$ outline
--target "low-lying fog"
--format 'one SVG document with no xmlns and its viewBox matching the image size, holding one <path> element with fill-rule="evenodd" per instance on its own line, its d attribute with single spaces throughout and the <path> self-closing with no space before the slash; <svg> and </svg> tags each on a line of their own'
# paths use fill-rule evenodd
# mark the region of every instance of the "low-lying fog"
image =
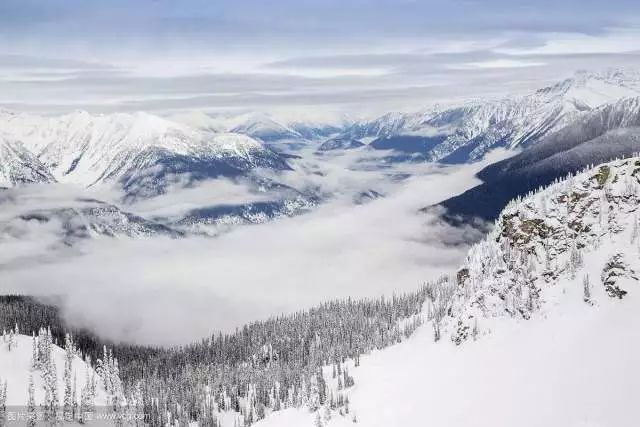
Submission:
<svg viewBox="0 0 640 427">
<path fill-rule="evenodd" d="M 162 237 L 129 239 L 102 237 L 86 239 L 71 247 L 59 243 L 60 224 L 15 220 L 26 209 L 73 205 L 78 196 L 117 200 L 119 195 L 103 189 L 86 190 L 62 184 L 7 190 L 0 194 L 0 224 L 11 222 L 11 232 L 0 229 L 0 293 L 63 296 L 65 316 L 75 325 L 88 326 L 105 337 L 147 344 L 176 344 L 196 340 L 218 330 L 231 330 L 247 322 L 308 307 L 325 300 L 347 297 L 372 297 L 417 289 L 422 282 L 454 270 L 466 254 L 468 243 L 478 232 L 470 228 L 455 229 L 438 221 L 435 215 L 419 213 L 419 209 L 461 192 L 475 184 L 474 174 L 490 160 L 467 166 L 444 167 L 427 164 L 398 164 L 382 168 L 379 158 L 365 160 L 357 153 L 317 156 L 309 151 L 293 162 L 295 170 L 271 178 L 300 190 L 313 191 L 328 200 L 309 213 L 264 224 L 239 226 L 216 237 L 192 237 L 177 239 Z M 256 200 L 264 196 L 231 181 L 218 180 L 203 183 L 193 188 L 174 188 L 165 195 L 121 208 L 142 215 L 175 215 L 198 206 Z M 370 189 L 385 196 L 365 203 L 356 203 L 354 196 Z M 491 161 L 505 154 L 493 153 Z"/>
</svg>

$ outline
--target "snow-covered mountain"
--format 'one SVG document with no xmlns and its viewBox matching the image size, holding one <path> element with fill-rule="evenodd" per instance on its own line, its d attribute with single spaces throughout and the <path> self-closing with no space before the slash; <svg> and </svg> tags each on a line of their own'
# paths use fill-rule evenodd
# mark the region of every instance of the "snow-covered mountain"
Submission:
<svg viewBox="0 0 640 427">
<path fill-rule="evenodd" d="M 218 205 L 207 207 L 203 207 L 191 210 L 177 220 L 165 219 L 160 219 L 160 221 L 181 232 L 194 234 L 215 235 L 233 226 L 249 224 L 261 224 L 275 219 L 294 216 L 310 211 L 318 205 L 319 200 L 299 194 L 292 194 L 288 197 L 282 197 L 271 200 L 232 205 Z"/>
<path fill-rule="evenodd" d="M 318 147 L 318 151 L 324 151 L 345 150 L 357 148 L 365 146 L 365 144 L 358 140 L 354 139 L 339 136 L 330 138 L 325 141 Z"/>
<path fill-rule="evenodd" d="M 338 134 L 343 131 L 346 125 L 346 119 L 345 119 L 338 123 L 329 122 L 329 123 L 295 120 L 288 123 L 289 127 L 297 132 L 308 140 L 319 140 Z"/>
<path fill-rule="evenodd" d="M 300 133 L 286 124 L 280 122 L 268 115 L 263 113 L 249 113 L 234 117 L 229 122 L 229 131 L 244 134 L 258 139 L 265 142 L 271 142 L 285 140 L 303 140 L 306 138 Z"/>
<path fill-rule="evenodd" d="M 457 277 L 457 288 L 452 310 L 451 337 L 457 344 L 467 339 L 477 319 L 508 315 L 512 317 L 527 319 L 556 298 L 562 289 L 558 284 L 572 287 L 572 292 L 582 294 L 585 304 L 594 305 L 609 298 L 622 299 L 628 291 L 633 292 L 640 290 L 636 272 L 640 266 L 638 254 L 640 247 L 639 235 L 640 219 L 637 210 L 640 200 L 640 158 L 635 157 L 603 164 L 564 180 L 525 198 L 512 201 L 501 214 L 494 229 L 484 241 L 473 247 Z"/>
<path fill-rule="evenodd" d="M 354 138 L 378 138 L 372 146 L 381 145 L 383 149 L 388 149 L 396 144 L 406 144 L 407 137 L 413 139 L 412 152 L 420 153 L 425 160 L 434 160 L 451 163 L 459 163 L 480 158 L 489 150 L 496 147 L 512 148 L 525 146 L 536 142 L 544 136 L 567 125 L 584 114 L 604 104 L 614 102 L 625 97 L 636 97 L 640 95 L 640 73 L 635 71 L 612 70 L 600 73 L 578 72 L 573 77 L 525 96 L 489 101 L 483 100 L 469 102 L 465 105 L 446 108 L 437 107 L 416 113 L 388 113 L 372 121 L 358 123 L 346 130 L 345 135 Z M 414 140 L 424 140 L 424 145 L 417 144 Z M 407 151 L 401 147 L 399 151 Z"/>
<path fill-rule="evenodd" d="M 248 135 L 267 143 L 288 142 L 296 141 L 300 142 L 309 141 L 314 141 L 325 138 L 343 131 L 347 123 L 346 119 L 329 121 L 292 119 L 288 120 L 283 120 L 262 112 L 255 112 L 232 115 L 215 115 L 196 110 L 177 114 L 170 116 L 170 120 L 185 124 L 196 129 L 215 133 L 234 132 Z"/>
<path fill-rule="evenodd" d="M 16 185 L 32 183 L 45 183 L 56 182 L 54 178 L 47 167 L 41 163 L 39 159 L 24 147 L 22 143 L 0 133 L 0 187 L 12 187 Z"/>
<path fill-rule="evenodd" d="M 29 210 L 10 220 L 0 223 L 0 231 L 10 234 L 12 229 L 16 229 L 16 222 L 21 221 L 39 222 L 44 224 L 54 222 L 60 227 L 62 240 L 66 244 L 71 244 L 80 239 L 95 236 L 124 237 L 139 237 L 161 235 L 172 237 L 180 237 L 182 233 L 154 220 L 150 220 L 122 210 L 115 205 L 94 199 L 77 199 L 73 207 L 64 207 L 49 209 Z"/>
<path fill-rule="evenodd" d="M 427 300 L 422 315 L 425 322 L 412 337 L 398 345 L 360 357 L 359 366 L 349 365 L 356 385 L 349 393 L 349 411 L 337 413 L 322 408 L 316 412 L 293 408 L 271 414 L 256 425 L 262 427 L 309 425 L 344 426 L 354 423 L 368 427 L 433 424 L 455 427 L 512 426 L 636 426 L 635 389 L 640 377 L 636 362 L 640 355 L 636 337 L 640 322 L 640 215 L 640 158 L 636 157 L 602 164 L 512 203 L 502 212 L 492 232 L 480 243 L 472 247 L 458 273 L 426 284 Z"/>
<path fill-rule="evenodd" d="M 100 115 L 78 112 L 56 117 L 43 117 L 3 112 L 0 116 L 0 125 L 4 132 L 36 156 L 39 161 L 48 168 L 57 181 L 73 183 L 89 186 L 106 182 L 121 182 L 128 192 L 160 193 L 168 178 L 186 174 L 192 180 L 222 176 L 239 176 L 258 166 L 280 170 L 289 168 L 285 160 L 258 141 L 246 135 L 227 133 L 210 134 L 146 113 Z"/>
<path fill-rule="evenodd" d="M 478 176 L 484 183 L 442 203 L 447 210 L 450 218 L 457 216 L 464 218 L 477 217 L 490 220 L 495 219 L 505 205 L 512 199 L 549 184 L 554 180 L 593 164 L 605 162 L 617 157 L 630 156 L 640 152 L 640 97 L 625 99 L 598 107 L 585 113 L 564 127 L 543 137 L 538 143 L 527 148 L 519 154 L 491 165 L 479 172 Z"/>
</svg>

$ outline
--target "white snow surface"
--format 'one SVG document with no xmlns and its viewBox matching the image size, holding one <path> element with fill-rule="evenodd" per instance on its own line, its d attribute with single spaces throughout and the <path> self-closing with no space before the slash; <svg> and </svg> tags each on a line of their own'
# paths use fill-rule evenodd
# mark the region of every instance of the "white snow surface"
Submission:
<svg viewBox="0 0 640 427">
<path fill-rule="evenodd" d="M 24 183 L 48 183 L 55 182 L 55 178 L 51 174 L 46 166 L 41 163 L 22 143 L 11 138 L 0 132 L 0 187 L 12 187 Z"/>
<path fill-rule="evenodd" d="M 373 427 L 431 425 L 453 427 L 630 427 L 638 425 L 637 397 L 640 380 L 640 286 L 637 273 L 640 269 L 640 238 L 638 232 L 640 189 L 640 157 L 613 162 L 582 173 L 509 205 L 485 241 L 473 247 L 463 267 L 468 270 L 466 279 L 450 278 L 455 284 L 455 293 L 442 326 L 442 339 L 436 343 L 430 323 L 424 324 L 412 337 L 400 344 L 362 357 L 360 366 L 349 368 L 356 385 L 348 390 L 351 410 L 348 416 L 333 415 L 323 426 L 351 426 L 354 414 L 360 426 Z M 256 426 L 315 426 L 315 414 L 303 409 L 288 409 L 271 415 Z M 615 285 L 627 292 L 622 299 L 611 296 L 604 283 L 612 258 L 618 254 L 624 259 L 614 269 Z M 528 251 L 533 280 L 520 268 L 519 251 Z M 462 326 L 476 322 L 477 336 L 468 335 L 456 345 Z M 576 244 L 583 259 L 577 268 L 571 268 L 568 261 Z M 590 296 L 585 298 L 583 281 L 588 275 L 590 282 Z M 428 319 L 431 306 L 427 303 L 423 316 Z"/>
<path fill-rule="evenodd" d="M 81 111 L 55 117 L 48 117 L 0 111 L 0 127 L 4 133 L 20 143 L 50 169 L 57 181 L 78 184 L 87 186 L 119 178 L 125 173 L 143 166 L 152 166 L 156 151 L 161 151 L 173 154 L 199 157 L 208 156 L 213 157 L 238 156 L 252 164 L 253 156 L 266 150 L 260 142 L 248 136 L 232 133 L 214 134 L 143 112 L 129 114 L 121 113 L 94 115 Z"/>
<path fill-rule="evenodd" d="M 640 325 L 640 286 L 636 285 L 634 295 L 622 302 L 607 302 L 596 308 L 586 306 L 575 292 L 569 292 L 557 303 L 563 305 L 542 318 L 531 321 L 504 322 L 493 327 L 491 335 L 485 336 L 460 348 L 449 342 L 434 343 L 432 332 L 426 327 L 420 328 L 412 338 L 396 346 L 361 358 L 361 366 L 352 370 L 356 383 L 350 394 L 352 414 L 356 414 L 360 426 L 373 427 L 430 425 L 453 427 L 637 427 L 637 399 L 640 380 L 640 347 L 638 336 Z M 313 426 L 314 416 L 307 410 L 291 409 L 270 415 L 256 427 Z M 326 426 L 354 425 L 349 417 L 334 416 Z"/>
<path fill-rule="evenodd" d="M 24 335 L 15 335 L 16 344 L 10 351 L 7 344 L 0 339 L 0 381 L 7 381 L 7 406 L 27 406 L 29 374 L 33 374 L 35 397 L 36 405 L 40 405 L 44 399 L 44 391 L 40 370 L 31 371 L 32 347 L 32 337 Z M 55 345 L 53 345 L 53 354 L 57 371 L 58 395 L 61 403 L 64 395 L 64 380 L 65 350 Z M 74 356 L 72 371 L 77 377 L 77 398 L 80 399 L 80 391 L 85 382 L 86 374 L 88 369 L 91 376 L 96 372 L 86 364 L 79 356 Z M 97 383 L 95 405 L 107 405 L 107 395 L 102 386 L 99 377 Z"/>
</svg>

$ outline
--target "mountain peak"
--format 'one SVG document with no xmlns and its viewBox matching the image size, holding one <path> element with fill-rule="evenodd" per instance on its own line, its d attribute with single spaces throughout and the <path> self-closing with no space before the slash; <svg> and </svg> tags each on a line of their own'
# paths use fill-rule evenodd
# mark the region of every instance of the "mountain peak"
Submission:
<svg viewBox="0 0 640 427">
<path fill-rule="evenodd" d="M 614 101 L 624 97 L 640 95 L 640 75 L 637 70 L 627 69 L 616 69 L 612 68 L 601 71 L 578 70 L 574 75 L 555 84 L 538 90 L 535 94 L 550 97 L 560 97 L 573 104 L 590 109 L 597 107 L 605 103 Z"/>
</svg>

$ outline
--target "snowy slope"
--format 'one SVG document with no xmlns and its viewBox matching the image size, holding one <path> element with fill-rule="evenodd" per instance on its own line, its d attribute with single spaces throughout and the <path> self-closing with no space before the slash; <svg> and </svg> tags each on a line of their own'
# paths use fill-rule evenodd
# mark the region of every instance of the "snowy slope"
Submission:
<svg viewBox="0 0 640 427">
<path fill-rule="evenodd" d="M 0 134 L 0 187 L 12 187 L 21 184 L 55 182 L 55 179 L 49 171 L 47 167 L 41 163 L 39 159 L 34 155 L 19 142 Z"/>
<path fill-rule="evenodd" d="M 358 123 L 346 131 L 346 135 L 355 138 L 375 137 L 381 140 L 396 136 L 421 137 L 428 139 L 438 137 L 442 140 L 434 145 L 428 144 L 422 153 L 425 159 L 456 163 L 478 159 L 490 149 L 499 146 L 513 148 L 535 142 L 545 135 L 566 125 L 587 112 L 604 104 L 614 102 L 625 97 L 637 97 L 640 93 L 640 74 L 634 71 L 612 70 L 599 73 L 578 72 L 572 77 L 552 86 L 541 89 L 530 95 L 491 101 L 480 100 L 449 108 L 434 108 L 415 113 L 390 113 L 369 122 Z"/>
<path fill-rule="evenodd" d="M 618 157 L 630 156 L 640 152 L 640 98 L 634 97 L 603 105 L 584 114 L 564 127 L 547 135 L 534 145 L 528 147 L 517 155 L 490 165 L 479 172 L 477 176 L 485 182 L 469 190 L 442 203 L 447 210 L 447 215 L 451 218 L 458 216 L 465 218 L 480 217 L 486 220 L 494 220 L 509 201 L 541 186 L 550 184 L 553 180 L 575 172 L 589 165 L 602 163 Z"/>
<path fill-rule="evenodd" d="M 429 321 L 406 342 L 361 358 L 360 367 L 350 369 L 356 384 L 348 393 L 351 404 L 349 416 L 334 415 L 320 422 L 326 426 L 350 425 L 354 415 L 359 425 L 375 427 L 428 425 L 472 427 L 551 426 L 637 426 L 636 397 L 640 380 L 638 332 L 640 325 L 640 285 L 638 273 L 640 269 L 640 158 L 630 158 L 598 166 L 509 205 L 484 241 L 472 247 L 462 268 L 454 275 L 429 284 L 432 296 L 422 316 Z M 257 426 L 316 426 L 316 415 L 306 410 L 291 409 L 269 416 Z"/>
<path fill-rule="evenodd" d="M 0 125 L 5 133 L 20 142 L 51 170 L 53 176 L 59 181 L 91 186 L 97 183 L 127 180 L 151 172 L 157 180 L 161 180 L 164 172 L 172 174 L 189 173 L 207 177 L 241 173 L 255 167 L 288 168 L 284 160 L 256 140 L 245 135 L 231 134 L 212 134 L 145 113 L 100 115 L 78 112 L 56 117 L 43 117 L 2 112 L 0 116 Z"/>
<path fill-rule="evenodd" d="M 245 134 L 266 142 L 272 142 L 282 140 L 304 140 L 305 138 L 302 134 L 285 124 L 278 121 L 266 114 L 262 113 L 248 113 L 230 119 L 228 126 L 230 132 Z"/>
<path fill-rule="evenodd" d="M 193 128 L 209 132 L 217 133 L 232 132 L 244 134 L 269 143 L 295 141 L 300 142 L 318 140 L 338 133 L 346 127 L 348 122 L 346 118 L 333 119 L 328 121 L 318 120 L 282 120 L 265 113 L 255 112 L 232 115 L 212 115 L 196 110 L 176 114 L 169 117 L 170 120 L 187 125 Z"/>
<path fill-rule="evenodd" d="M 326 140 L 318 147 L 318 151 L 324 151 L 345 150 L 358 148 L 364 146 L 365 144 L 358 140 L 338 136 Z"/>
<path fill-rule="evenodd" d="M 24 335 L 15 335 L 16 344 L 10 351 L 7 344 L 0 339 L 0 377 L 3 381 L 7 381 L 7 406 L 26 406 L 28 394 L 28 385 L 29 373 L 33 374 L 36 404 L 41 404 L 44 398 L 43 384 L 40 370 L 31 371 L 32 347 L 32 338 Z M 63 375 L 65 363 L 65 350 L 54 345 L 53 350 L 54 359 L 57 370 L 58 396 L 62 399 L 64 395 L 64 386 Z M 72 371 L 76 375 L 78 383 L 78 390 L 84 383 L 87 372 L 92 376 L 96 375 L 94 370 L 85 363 L 79 356 L 74 356 Z M 95 405 L 105 405 L 107 401 L 107 394 L 100 385 L 97 389 Z"/>
</svg>

